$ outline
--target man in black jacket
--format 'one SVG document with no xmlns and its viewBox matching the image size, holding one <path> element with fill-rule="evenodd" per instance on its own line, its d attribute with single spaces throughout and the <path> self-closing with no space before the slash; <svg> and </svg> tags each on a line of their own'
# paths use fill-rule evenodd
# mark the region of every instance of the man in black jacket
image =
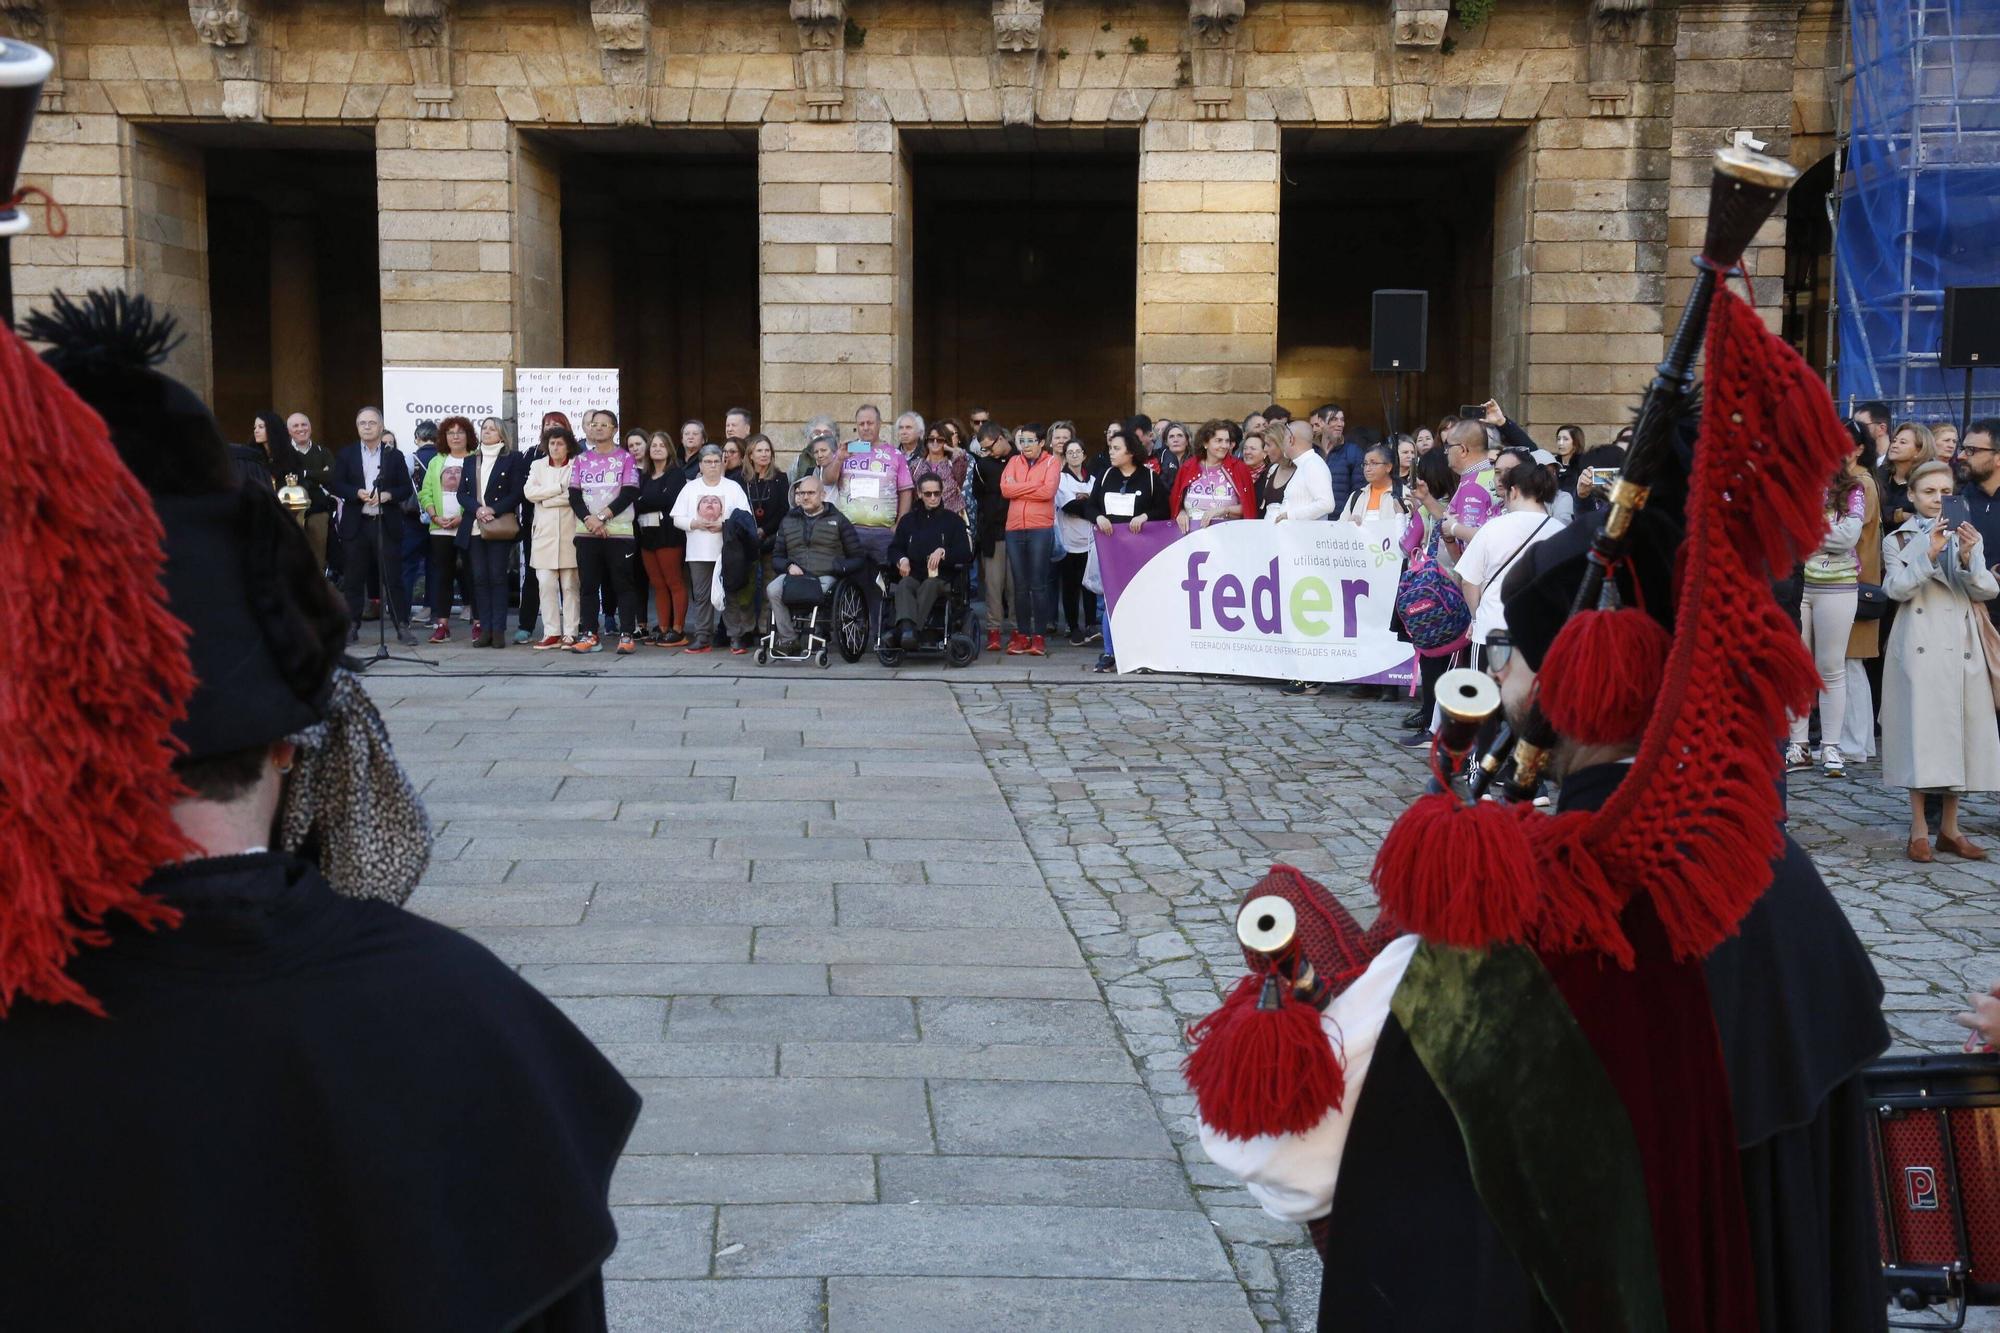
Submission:
<svg viewBox="0 0 2000 1333">
<path fill-rule="evenodd" d="M 414 645 L 401 576 L 402 506 L 415 490 L 402 452 L 384 443 L 381 411 L 373 406 L 363 408 L 355 418 L 359 441 L 342 449 L 334 464 L 329 490 L 342 504 L 336 529 L 343 545 L 343 586 L 354 625 L 350 632 L 350 642 L 357 638 L 366 586 L 371 573 L 379 580 L 401 644 Z"/>
<path fill-rule="evenodd" d="M 1005 542 L 1010 501 L 1000 491 L 1001 478 L 1012 451 L 1011 438 L 1005 429 L 989 421 L 978 433 L 986 451 L 975 461 L 974 490 L 978 519 L 977 544 L 988 634 L 987 651 L 1000 652 L 1004 636 L 1012 632 L 1014 600 Z"/>
<path fill-rule="evenodd" d="M 100 413 L 118 447 L 81 430 L 77 401 L 0 332 L 8 421 L 53 422 L 62 451 L 116 499 L 61 535 L 102 556 L 150 506 L 164 534 L 111 568 L 152 595 L 138 604 L 101 574 L 20 604 L 50 614 L 84 597 L 83 625 L 112 625 L 137 659 L 79 692 L 52 685 L 38 691 L 41 719 L 78 751 L 126 761 L 15 772 L 75 821 L 37 836 L 37 810 L 0 812 L 0 843 L 61 850 L 0 879 L 0 937 L 10 941 L 0 1008 L 0 1320 L 9 1329 L 200 1329 L 207 1333 L 433 1333 L 603 1333 L 602 1265 L 617 1243 L 606 1186 L 640 1105 L 632 1089 L 561 1012 L 473 939 L 379 899 L 410 834 L 402 821 L 373 822 L 362 836 L 380 855 L 336 892 L 339 861 L 279 850 L 291 825 L 276 812 L 304 786 L 317 818 L 353 835 L 348 783 L 383 801 L 381 720 L 339 663 L 347 616 L 295 524 L 269 496 L 235 484 L 213 419 L 192 393 L 123 350 L 171 343 L 145 303 L 96 301 L 61 324 L 38 315 L 28 325 L 55 367 Z M 0 570 L 53 538 L 33 521 L 0 531 Z M 13 430 L 0 450 L 49 446 Z"/>
<path fill-rule="evenodd" d="M 917 487 L 918 506 L 900 520 L 887 550 L 887 561 L 900 577 L 894 588 L 896 625 L 894 645 L 908 651 L 916 646 L 919 629 L 926 623 L 950 579 L 971 563 L 970 539 L 964 520 L 944 507 L 942 481 L 928 474 Z"/>
<path fill-rule="evenodd" d="M 824 504 L 824 489 L 817 474 L 809 473 L 793 487 L 796 504 L 779 526 L 771 556 L 773 568 L 781 571 L 766 587 L 776 641 L 780 651 L 790 652 L 795 648 L 797 635 L 791 609 L 784 601 L 783 590 L 787 576 L 816 576 L 823 592 L 831 591 L 835 577 L 861 567 L 865 560 L 860 539 L 852 523 L 838 509 Z"/>
<path fill-rule="evenodd" d="M 271 444 L 271 472 L 277 487 L 289 484 L 288 478 L 295 477 L 308 494 L 309 504 L 303 519 L 303 526 L 316 559 L 323 571 L 327 564 L 328 534 L 334 507 L 327 488 L 332 470 L 332 460 L 328 451 L 313 441 L 311 420 L 302 412 L 287 417 L 286 428 L 289 442 Z"/>
</svg>

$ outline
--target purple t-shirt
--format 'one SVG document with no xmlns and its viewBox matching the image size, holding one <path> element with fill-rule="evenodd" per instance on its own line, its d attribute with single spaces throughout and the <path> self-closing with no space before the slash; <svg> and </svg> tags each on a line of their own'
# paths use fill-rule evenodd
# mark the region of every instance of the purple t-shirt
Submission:
<svg viewBox="0 0 2000 1333">
<path fill-rule="evenodd" d="M 1461 475 L 1459 484 L 1448 507 L 1449 516 L 1466 529 L 1478 529 L 1499 507 L 1493 489 L 1497 479 L 1496 470 L 1489 465 L 1482 465 L 1469 473 Z M 1455 530 L 1453 535 L 1469 541 L 1470 537 Z"/>
<path fill-rule="evenodd" d="M 636 462 L 630 454 L 621 448 L 614 448 L 605 454 L 587 449 L 577 457 L 571 467 L 571 485 L 581 490 L 586 508 L 592 514 L 610 507 L 624 487 L 638 485 Z M 634 533 L 634 513 L 629 507 L 606 521 L 604 535 L 611 537 L 631 537 Z M 578 537 L 588 536 L 579 523 Z"/>
<path fill-rule="evenodd" d="M 893 445 L 877 443 L 871 451 L 863 453 L 850 452 L 843 455 L 840 506 L 842 513 L 858 528 L 893 528 L 896 523 L 899 493 L 914 488 L 908 461 Z"/>
</svg>

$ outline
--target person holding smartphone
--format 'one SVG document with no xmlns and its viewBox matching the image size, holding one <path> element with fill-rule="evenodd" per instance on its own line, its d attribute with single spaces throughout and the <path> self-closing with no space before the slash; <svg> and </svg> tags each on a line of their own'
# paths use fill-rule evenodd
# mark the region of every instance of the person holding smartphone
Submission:
<svg viewBox="0 0 2000 1333">
<path fill-rule="evenodd" d="M 1908 479 L 1908 499 L 1915 513 L 1884 542 L 1884 594 L 1904 607 L 1891 631 L 1883 672 L 1881 753 L 1885 786 L 1908 789 L 1912 823 L 1905 853 L 1917 863 L 1934 859 L 1924 799 L 1932 791 L 1941 796 L 1942 814 L 1936 849 L 1965 859 L 1982 860 L 1988 853 L 1964 836 L 1957 821 L 1963 793 L 2000 791 L 2000 734 L 1993 725 L 1994 699 L 1979 621 L 2000 590 L 1964 501 L 1955 499 L 1950 465 L 1933 459 L 1914 468 Z"/>
</svg>

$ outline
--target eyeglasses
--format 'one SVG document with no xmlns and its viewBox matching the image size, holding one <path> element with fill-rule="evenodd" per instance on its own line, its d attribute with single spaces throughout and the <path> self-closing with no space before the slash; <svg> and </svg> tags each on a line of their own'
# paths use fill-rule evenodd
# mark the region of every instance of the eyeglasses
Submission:
<svg viewBox="0 0 2000 1333">
<path fill-rule="evenodd" d="M 1985 446 L 1971 446 L 1962 444 L 1957 447 L 1957 456 L 1962 457 L 1987 453 L 1996 453 L 1996 448 Z"/>
<path fill-rule="evenodd" d="M 1484 646 L 1484 665 L 1489 674 L 1497 675 L 1509 665 L 1514 651 L 1510 633 L 1505 630 L 1490 631 Z"/>
</svg>

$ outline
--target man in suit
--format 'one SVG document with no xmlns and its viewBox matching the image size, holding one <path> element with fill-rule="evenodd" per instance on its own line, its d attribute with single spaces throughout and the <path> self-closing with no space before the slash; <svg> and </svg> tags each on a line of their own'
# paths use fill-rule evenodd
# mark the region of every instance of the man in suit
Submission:
<svg viewBox="0 0 2000 1333">
<path fill-rule="evenodd" d="M 415 492 L 407 464 L 399 450 L 384 444 L 381 410 L 365 406 L 356 417 L 357 443 L 342 448 L 335 461 L 329 488 L 341 504 L 337 529 L 343 545 L 343 587 L 351 615 L 350 642 L 356 638 L 367 584 L 371 573 L 380 581 L 400 643 L 415 645 L 401 579 L 402 505 Z"/>
</svg>

